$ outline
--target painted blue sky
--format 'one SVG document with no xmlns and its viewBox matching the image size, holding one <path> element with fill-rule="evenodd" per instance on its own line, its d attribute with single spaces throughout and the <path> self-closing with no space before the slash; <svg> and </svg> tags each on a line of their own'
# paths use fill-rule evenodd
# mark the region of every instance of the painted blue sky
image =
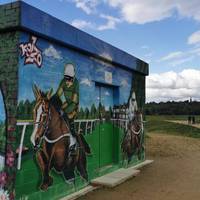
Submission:
<svg viewBox="0 0 200 200">
<path fill-rule="evenodd" d="M 0 123 L 4 122 L 5 118 L 5 111 L 4 106 L 3 97 L 0 91 Z"/>
<path fill-rule="evenodd" d="M 147 79 L 147 101 L 187 100 L 191 97 L 196 100 L 200 100 L 200 65 L 200 4 L 199 0 L 167 0 L 165 1 L 153 0 L 74 0 L 23 0 L 26 2 L 40 9 L 97 37 L 117 47 L 126 51 L 131 54 L 144 60 L 150 64 L 150 75 Z M 10 0 L 0 0 L 0 3 L 11 2 Z"/>
<path fill-rule="evenodd" d="M 37 38 L 36 47 L 40 49 L 42 53 L 43 60 L 41 68 L 38 68 L 36 64 L 28 64 L 24 65 L 25 58 L 19 55 L 19 92 L 18 99 L 19 101 L 23 100 L 23 101 L 27 100 L 32 101 L 35 99 L 32 89 L 33 84 L 36 84 L 42 91 L 46 92 L 53 88 L 54 94 L 58 87 L 60 82 L 63 78 L 64 64 L 68 62 L 73 62 L 76 66 L 76 77 L 79 81 L 80 103 L 80 107 L 91 107 L 92 104 L 99 105 L 99 100 L 100 96 L 95 93 L 95 82 L 106 83 L 105 72 L 113 75 L 111 80 L 112 84 L 119 87 L 119 93 L 124 94 L 119 96 L 119 104 L 127 103 L 129 96 L 131 88 L 132 78 L 132 74 L 124 70 L 119 68 L 117 69 L 111 65 L 100 61 L 94 58 L 88 58 L 88 57 L 72 51 L 63 47 L 46 41 L 40 38 Z M 102 102 L 107 109 L 109 106 L 113 106 L 114 102 L 112 102 L 113 96 L 112 89 L 111 91 L 105 90 L 102 94 Z M 30 35 L 23 33 L 21 36 L 20 43 L 23 44 L 29 41 Z"/>
</svg>

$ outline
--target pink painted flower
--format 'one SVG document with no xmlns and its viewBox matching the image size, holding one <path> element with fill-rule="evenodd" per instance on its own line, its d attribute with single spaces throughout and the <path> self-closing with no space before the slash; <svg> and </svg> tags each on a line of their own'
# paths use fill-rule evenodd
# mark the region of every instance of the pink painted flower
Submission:
<svg viewBox="0 0 200 200">
<path fill-rule="evenodd" d="M 6 191 L 1 188 L 0 189 L 0 200 L 9 200 L 9 196 L 8 191 Z"/>
<path fill-rule="evenodd" d="M 6 161 L 6 165 L 9 167 L 13 167 L 15 159 L 13 151 L 11 151 L 11 150 L 7 152 Z"/>
<path fill-rule="evenodd" d="M 9 195 L 9 199 L 12 200 L 16 199 L 15 198 L 15 193 L 13 192 L 12 191 Z"/>
<path fill-rule="evenodd" d="M 0 187 L 4 187 L 6 183 L 7 179 L 7 175 L 6 172 L 1 172 L 0 175 Z"/>
</svg>

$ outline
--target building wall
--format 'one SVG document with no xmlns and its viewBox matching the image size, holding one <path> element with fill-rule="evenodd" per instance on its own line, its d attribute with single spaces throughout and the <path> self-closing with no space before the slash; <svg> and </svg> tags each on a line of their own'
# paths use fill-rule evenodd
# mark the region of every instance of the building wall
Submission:
<svg viewBox="0 0 200 200">
<path fill-rule="evenodd" d="M 6 155 L 5 153 L 6 159 L 5 166 L 4 170 L 6 174 L 6 184 L 3 185 L 6 191 L 9 190 L 12 199 L 13 193 L 12 189 L 13 191 L 16 170 L 15 165 L 15 149 L 16 127 L 16 114 L 17 102 L 18 80 L 17 74 L 18 68 L 18 50 L 17 46 L 19 34 L 18 32 L 11 32 L 5 33 L 0 34 L 0 46 L 1 50 L 0 59 L 0 83 L 1 93 L 3 97 L 5 111 L 0 112 L 5 112 L 6 116 L 5 127 L 7 141 L 6 139 Z"/>
<path fill-rule="evenodd" d="M 19 32 L 11 30 L 11 29 L 19 24 L 19 18 L 20 14 L 19 7 L 19 3 L 13 4 L 12 3 L 0 7 L 0 81 L 1 109 L 1 115 L 4 115 L 4 125 L 5 129 L 1 132 L 1 136 L 2 140 L 6 135 L 5 152 L 5 162 L 4 167 L 0 175 L 1 179 L 1 190 L 0 192 L 2 196 L 9 196 L 10 199 L 14 199 L 14 193 L 15 195 L 14 187 L 16 171 L 15 164 L 15 157 L 16 119 L 17 98 L 18 84 L 18 50 Z"/>
<path fill-rule="evenodd" d="M 111 58 L 106 53 L 102 52 L 101 57 L 106 57 L 109 62 L 106 62 L 70 49 L 65 46 L 44 39 L 38 36 L 26 33 L 19 32 L 20 18 L 20 13 L 26 6 L 22 9 L 19 2 L 5 5 L 0 7 L 0 100 L 0 121 L 1 127 L 0 134 L 0 141 L 5 148 L 1 155 L 0 160 L 3 164 L 0 173 L 0 194 L 10 198 L 25 199 L 57 199 L 71 193 L 84 187 L 88 184 L 88 180 L 83 180 L 78 172 L 78 164 L 72 171 L 76 173 L 74 184 L 65 183 L 66 179 L 63 172 L 59 173 L 52 169 L 50 173 L 53 178 L 53 184 L 46 189 L 44 193 L 41 188 L 43 175 L 39 166 L 38 157 L 39 150 L 35 151 L 31 142 L 30 138 L 34 131 L 34 126 L 33 111 L 36 105 L 36 99 L 33 90 L 36 87 L 45 94 L 52 89 L 52 96 L 56 93 L 60 82 L 63 78 L 64 64 L 71 62 L 75 65 L 76 71 L 76 76 L 79 86 L 79 108 L 77 116 L 75 120 L 76 131 L 82 134 L 91 149 L 92 155 L 86 156 L 85 167 L 89 180 L 122 167 L 133 165 L 145 159 L 145 155 L 143 146 L 144 142 L 144 132 L 142 123 L 140 123 L 140 133 L 136 138 L 134 135 L 134 143 L 130 144 L 129 135 L 132 134 L 127 127 L 134 127 L 134 122 L 130 118 L 131 113 L 136 116 L 136 111 L 142 112 L 145 99 L 145 75 L 111 64 Z M 140 69 L 144 72 L 146 69 L 142 62 L 134 57 L 134 62 L 131 66 L 137 62 L 136 69 Z M 22 154 L 20 154 L 20 146 L 21 144 Z M 135 144 L 139 141 L 139 147 Z M 132 148 L 124 148 L 128 146 Z M 136 104 L 131 104 L 136 101 Z"/>
<path fill-rule="evenodd" d="M 25 33 L 20 33 L 20 41 L 18 45 L 19 55 L 19 69 L 18 73 L 19 79 L 18 104 L 17 110 L 18 112 L 18 118 L 17 151 L 19 151 L 19 147 L 22 131 L 25 123 L 28 123 L 25 133 L 22 156 L 21 165 L 17 172 L 16 185 L 16 190 L 17 198 L 26 197 L 33 199 L 40 197 L 43 199 L 52 198 L 57 198 L 71 193 L 87 185 L 87 181 L 83 180 L 75 167 L 75 185 L 67 184 L 62 172 L 57 174 L 53 168 L 50 172 L 54 180 L 53 185 L 49 187 L 45 192 L 41 192 L 42 178 L 44 176 L 39 168 L 38 160 L 36 159 L 37 155 L 33 150 L 33 144 L 29 141 L 34 129 L 33 120 L 33 111 L 37 102 L 34 93 L 34 86 L 45 94 L 52 90 L 51 97 L 55 94 L 64 75 L 64 65 L 72 62 L 75 66 L 77 80 L 79 84 L 79 111 L 75 121 L 76 131 L 82 133 L 90 147 L 92 152 L 92 156 L 86 156 L 86 169 L 89 180 L 102 175 L 123 166 L 122 158 L 129 159 L 129 164 L 135 164 L 144 160 L 144 149 L 139 152 L 141 157 L 139 158 L 134 151 L 127 158 L 126 150 L 124 151 L 122 146 L 124 135 L 127 135 L 128 118 L 118 119 L 113 115 L 114 107 L 121 107 L 125 106 L 128 112 L 131 97 L 132 93 L 136 93 L 136 100 L 138 103 L 138 110 L 142 110 L 144 102 L 144 78 L 139 74 L 134 74 L 134 72 L 125 70 L 117 66 L 104 62 L 93 57 L 89 57 L 78 52 L 52 42 L 43 39 L 37 36 Z M 128 113 L 124 113 L 123 116 L 128 116 Z M 140 85 L 136 81 L 141 81 Z M 127 124 L 123 122 L 127 119 Z M 109 151 L 111 155 L 107 155 Z"/>
</svg>

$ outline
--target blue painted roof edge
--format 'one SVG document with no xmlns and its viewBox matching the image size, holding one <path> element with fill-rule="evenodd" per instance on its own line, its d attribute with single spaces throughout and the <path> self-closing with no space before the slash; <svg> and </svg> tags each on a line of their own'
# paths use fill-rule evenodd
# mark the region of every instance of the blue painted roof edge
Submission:
<svg viewBox="0 0 200 200">
<path fill-rule="evenodd" d="M 117 48 L 80 30 L 42 11 L 20 0 L 21 15 L 20 26 L 25 29 L 30 31 L 44 36 L 50 39 L 53 39 L 62 43 L 80 50 L 87 53 L 98 57 L 108 61 L 114 63 L 118 64 L 124 67 L 141 73 L 145 75 L 149 75 L 149 65 L 145 62 Z"/>
</svg>

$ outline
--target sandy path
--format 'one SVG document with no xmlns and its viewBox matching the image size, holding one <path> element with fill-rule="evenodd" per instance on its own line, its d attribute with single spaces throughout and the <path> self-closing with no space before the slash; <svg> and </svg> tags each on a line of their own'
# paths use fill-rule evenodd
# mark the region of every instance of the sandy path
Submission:
<svg viewBox="0 0 200 200">
<path fill-rule="evenodd" d="M 147 158 L 156 160 L 152 165 L 146 166 L 138 176 L 132 179 L 113 189 L 100 189 L 91 193 L 90 193 L 83 197 L 79 198 L 79 200 L 148 200 L 200 200 L 200 139 L 196 139 L 184 137 L 153 134 L 151 134 L 151 137 L 147 139 Z"/>
<path fill-rule="evenodd" d="M 192 126 L 198 128 L 200 128 L 200 124 L 199 123 L 197 124 L 188 124 L 188 121 L 180 120 L 166 120 L 166 121 L 175 123 L 187 125 Z"/>
</svg>

